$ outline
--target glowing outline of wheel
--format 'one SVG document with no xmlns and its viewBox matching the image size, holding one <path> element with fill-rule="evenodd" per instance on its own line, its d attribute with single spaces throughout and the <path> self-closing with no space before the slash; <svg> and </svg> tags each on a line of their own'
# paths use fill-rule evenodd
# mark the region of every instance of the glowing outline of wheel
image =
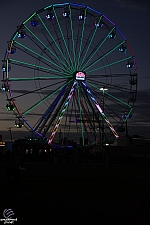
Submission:
<svg viewBox="0 0 150 225">
<path fill-rule="evenodd" d="M 19 26 L 10 41 L 4 57 L 3 72 L 3 85 L 6 89 L 6 94 L 9 104 L 10 109 L 14 109 L 14 113 L 19 120 L 18 126 L 21 127 L 24 122 L 26 126 L 40 136 L 45 137 L 46 132 L 43 134 L 37 131 L 39 127 L 37 126 L 31 126 L 26 119 L 25 116 L 31 110 L 47 100 L 51 94 L 48 95 L 31 107 L 22 113 L 20 111 L 16 103 L 17 96 L 13 97 L 11 89 L 10 82 L 22 80 L 23 81 L 33 80 L 54 79 L 66 78 L 70 88 L 76 83 L 75 75 L 79 72 L 86 72 L 86 83 L 81 82 L 87 93 L 86 97 L 91 99 L 100 113 L 102 118 L 108 126 L 117 139 L 118 138 L 118 134 L 115 129 L 121 127 L 131 115 L 132 107 L 136 101 L 137 83 L 137 70 L 133 52 L 127 40 L 118 27 L 103 14 L 87 6 L 71 3 L 64 3 L 51 5 L 38 11 L 33 14 Z M 123 111 L 123 115 L 127 115 L 123 118 L 121 116 L 114 129 L 106 115 L 104 113 L 102 108 L 98 102 L 102 100 L 103 93 L 100 100 L 96 100 L 93 96 L 97 94 L 95 90 L 99 91 L 99 87 L 94 84 L 98 82 L 96 78 L 103 79 L 105 77 L 111 81 L 98 83 L 104 86 L 116 90 L 121 88 L 112 84 L 112 78 L 121 76 L 121 75 L 129 77 L 130 81 L 130 88 L 126 89 L 129 92 L 130 96 L 127 103 L 121 100 L 114 95 L 107 92 L 105 92 L 105 98 L 107 97 L 109 102 L 110 101 L 124 105 Z M 51 77 L 35 76 L 32 78 L 9 78 L 10 64 L 25 66 L 31 69 L 35 69 L 41 72 L 53 72 L 55 76 Z M 14 48 L 14 44 L 18 51 L 19 49 L 26 54 L 29 54 L 31 58 L 36 58 L 38 64 L 33 64 L 10 58 L 11 54 L 15 52 Z M 110 69 L 115 65 L 127 61 L 125 62 L 129 70 L 129 74 L 113 74 Z M 27 36 L 42 52 L 37 52 L 18 41 L 17 36 L 19 33 L 22 37 Z M 109 63 L 111 55 L 114 51 L 117 56 L 118 47 L 125 54 L 128 50 L 131 55 L 113 62 Z M 34 33 L 28 25 L 29 21 L 31 21 L 34 29 L 41 26 L 41 31 L 48 44 L 44 44 L 37 35 L 35 29 Z M 54 17 L 49 20 L 59 27 L 53 26 L 53 31 L 49 30 L 47 20 L 45 23 L 40 14 L 48 12 L 51 17 Z M 103 47 L 108 39 L 114 39 L 108 41 L 113 41 L 117 39 L 118 44 L 104 52 Z M 55 125 L 47 142 L 51 144 L 56 132 L 60 123 L 55 120 Z M 106 31 L 98 44 L 94 44 L 99 29 L 101 34 L 106 28 Z M 95 76 L 95 80 L 93 84 L 89 74 L 101 70 L 106 72 L 104 75 L 92 75 L 92 79 Z M 61 94 L 59 94 L 51 105 L 53 105 L 48 111 L 52 111 L 59 101 Z M 83 101 L 80 101 L 80 113 L 88 115 L 85 109 L 85 104 L 83 109 Z M 88 33 L 88 38 L 86 38 L 85 34 L 91 21 L 93 22 L 90 28 L 90 33 Z M 61 11 L 65 15 L 61 17 L 66 22 L 63 24 L 59 17 L 61 15 L 56 12 Z M 46 111 L 41 118 L 41 123 L 37 125 L 41 125 L 47 116 Z M 44 87 L 41 87 L 39 83 L 39 88 L 35 88 L 35 92 L 40 91 L 40 96 Z M 57 113 L 61 114 L 64 108 L 63 103 Z M 65 37 L 62 27 L 65 23 L 66 35 Z M 85 127 L 84 121 L 81 121 L 82 125 L 82 132 L 84 133 L 83 123 Z M 99 67 L 93 68 L 99 63 L 103 64 Z M 108 75 L 107 67 L 111 73 Z M 42 66 L 47 64 L 49 68 Z M 121 42 L 117 37 L 122 38 Z M 135 73 L 132 72 L 133 68 L 135 69 Z M 60 114 L 57 120 L 60 121 Z M 72 19 L 76 14 L 76 19 Z M 51 58 L 51 54 L 56 58 Z M 75 82 L 70 82 L 72 78 Z M 106 110 L 107 104 L 105 104 L 105 112 Z M 75 10 L 79 13 L 74 14 Z M 92 20 L 88 20 L 89 16 Z M 78 28 L 76 23 L 78 20 Z M 102 130 L 101 126 L 98 130 Z M 95 94 L 93 95 L 90 90 Z M 81 89 L 81 84 L 79 85 Z"/>
</svg>

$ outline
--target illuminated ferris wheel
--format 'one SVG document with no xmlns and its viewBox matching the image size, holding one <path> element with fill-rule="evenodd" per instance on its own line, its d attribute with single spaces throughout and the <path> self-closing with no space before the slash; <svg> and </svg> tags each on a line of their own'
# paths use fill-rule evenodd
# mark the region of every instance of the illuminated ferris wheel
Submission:
<svg viewBox="0 0 150 225">
<path fill-rule="evenodd" d="M 50 145 L 54 142 L 62 144 L 66 141 L 73 140 L 83 145 L 95 142 L 101 143 L 112 140 L 119 137 L 120 132 L 124 132 L 124 125 L 129 117 L 131 116 L 133 107 L 136 100 L 137 86 L 137 70 L 134 55 L 127 39 L 116 25 L 102 13 L 82 4 L 66 3 L 50 5 L 37 11 L 30 16 L 22 23 L 17 28 L 9 42 L 3 61 L 2 68 L 2 90 L 6 93 L 7 101 L 6 108 L 14 113 L 15 117 L 15 126 L 23 130 L 27 129 L 35 138 L 47 140 Z"/>
</svg>

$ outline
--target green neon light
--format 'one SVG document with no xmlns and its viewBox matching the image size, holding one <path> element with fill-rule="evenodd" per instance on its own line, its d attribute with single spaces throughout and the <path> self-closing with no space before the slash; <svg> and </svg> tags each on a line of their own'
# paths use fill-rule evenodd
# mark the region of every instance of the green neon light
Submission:
<svg viewBox="0 0 150 225">
<path fill-rule="evenodd" d="M 80 110 L 80 122 L 81 120 L 80 124 L 82 133 L 82 143 L 84 146 L 84 129 L 82 119 L 82 111 L 80 99 L 80 91 L 78 87 L 78 99 Z"/>
<path fill-rule="evenodd" d="M 107 95 L 112 98 L 116 100 L 129 107 L 130 108 L 132 108 L 130 105 L 117 98 L 105 91 L 105 95 Z M 92 84 L 89 82 L 87 82 L 89 85 L 95 88 L 100 91 L 100 90 L 97 86 Z"/>
<path fill-rule="evenodd" d="M 51 38 L 54 42 L 57 47 L 57 48 L 65 60 L 66 60 L 68 64 L 69 66 L 69 63 L 63 53 L 58 45 L 53 37 L 49 31 L 47 27 L 39 15 L 37 15 L 44 27 Z M 62 61 L 61 61 L 64 66 L 66 67 L 66 64 Z M 59 61 L 60 61 L 60 57 L 59 59 L 55 54 L 55 56 L 58 60 Z"/>
<path fill-rule="evenodd" d="M 25 26 L 28 31 L 42 44 L 52 55 L 58 59 L 59 62 L 61 60 L 53 53 L 54 52 L 50 50 L 38 37 L 29 29 Z M 58 65 L 51 61 L 51 63 L 57 67 L 62 69 L 62 67 L 58 66 Z"/>
<path fill-rule="evenodd" d="M 109 66 L 111 66 L 118 63 L 122 62 L 126 60 L 128 60 L 132 58 L 132 56 L 125 58 L 121 60 L 119 60 L 115 62 L 111 63 L 101 67 L 88 71 L 86 72 L 90 73 L 101 69 L 105 68 Z M 85 68 L 85 70 L 86 70 L 86 69 Z"/>
<path fill-rule="evenodd" d="M 58 76 L 41 76 L 43 77 L 40 76 L 38 77 L 24 78 L 20 77 L 22 78 L 10 78 L 7 80 L 12 81 L 21 81 L 36 80 L 42 80 L 57 79 L 67 79 L 68 77 L 72 77 L 70 76 L 64 76 L 66 77 Z"/>
<path fill-rule="evenodd" d="M 35 16 L 36 12 L 32 14 L 28 19 L 23 22 L 23 24 L 24 24 L 30 20 L 31 18 Z"/>
<path fill-rule="evenodd" d="M 47 71 L 57 72 L 59 74 L 64 74 L 64 72 L 62 72 L 55 70 L 47 68 L 40 66 L 39 66 L 25 62 L 19 61 L 20 60 L 9 59 L 13 62 L 20 63 L 20 64 L 29 66 L 34 67 L 39 69 L 43 69 Z"/>
<path fill-rule="evenodd" d="M 22 114 L 24 116 L 25 115 L 35 108 L 49 98 L 55 94 L 67 84 L 65 82 L 65 84 L 57 89 L 55 90 L 57 91 L 55 91 L 44 98 L 31 107 Z"/>
<path fill-rule="evenodd" d="M 125 122 L 128 120 L 129 116 L 131 113 L 133 109 L 132 106 L 129 112 L 126 116 L 126 119 L 122 120 Z"/>
<path fill-rule="evenodd" d="M 39 54 L 27 47 L 16 41 L 14 42 L 16 43 L 29 51 L 33 53 L 41 58 L 42 58 L 48 62 L 51 62 L 49 63 L 53 64 L 59 68 L 61 68 L 63 71 L 63 68 L 54 63 L 48 59 L 43 56 Z"/>
<path fill-rule="evenodd" d="M 73 65 L 73 63 L 68 49 L 64 36 L 59 22 L 55 9 L 53 9 L 56 19 L 60 32 L 62 37 L 67 51 L 71 64 Z"/>
<path fill-rule="evenodd" d="M 76 61 L 75 50 L 74 37 L 73 27 L 72 22 L 72 12 L 70 6 L 69 4 L 70 18 L 70 22 L 72 37 L 72 45 L 74 57 L 75 70 L 76 68 Z"/>
<path fill-rule="evenodd" d="M 81 67 L 82 67 L 84 60 L 87 54 L 93 40 L 95 36 L 96 32 L 98 28 L 99 27 L 96 27 L 91 39 L 89 44 L 84 55 L 83 59 L 81 63 Z M 100 22 L 100 21 L 102 17 L 103 16 L 100 17 L 98 22 Z"/>
<path fill-rule="evenodd" d="M 86 70 L 90 68 L 91 67 L 104 58 L 108 55 L 115 50 L 120 46 L 126 42 L 124 41 L 122 42 L 110 50 L 102 56 L 96 60 L 86 68 Z"/>
<path fill-rule="evenodd" d="M 115 28 L 116 27 L 113 27 L 108 34 L 97 48 L 93 53 L 86 63 L 85 62 L 84 69 L 89 62 L 94 56 L 100 48 L 104 43 L 110 34 Z M 83 69 L 82 68 L 82 70 L 83 70 Z"/>
<path fill-rule="evenodd" d="M 14 40 L 18 34 L 18 32 L 16 32 L 16 33 L 12 39 L 14 42 Z"/>
<path fill-rule="evenodd" d="M 78 63 L 77 66 L 79 70 L 79 63 L 81 55 L 82 43 L 84 34 L 84 30 L 85 24 L 86 19 L 84 19 L 84 22 L 82 26 L 82 33 L 80 43 L 80 45 L 78 57 Z M 85 12 L 85 17 L 86 15 L 86 10 Z M 87 8 L 86 9 L 87 11 Z"/>
<path fill-rule="evenodd" d="M 49 8 L 53 6 L 51 5 L 46 7 L 43 9 L 45 10 Z"/>
<path fill-rule="evenodd" d="M 72 74 L 76 72 L 76 68 L 77 67 L 73 66 L 69 69 L 70 74 Z"/>
</svg>

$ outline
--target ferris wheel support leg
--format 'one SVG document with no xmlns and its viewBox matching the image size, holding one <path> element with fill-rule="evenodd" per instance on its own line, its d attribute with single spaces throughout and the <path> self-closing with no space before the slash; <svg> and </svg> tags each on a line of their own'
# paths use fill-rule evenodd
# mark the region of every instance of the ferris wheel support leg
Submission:
<svg viewBox="0 0 150 225">
<path fill-rule="evenodd" d="M 75 89 L 77 83 L 76 79 L 73 84 L 68 97 L 65 103 L 59 116 L 57 121 L 51 134 L 48 140 L 48 143 L 50 146 L 54 138 L 59 126 L 65 112 L 67 108 L 71 98 Z"/>
<path fill-rule="evenodd" d="M 97 108 L 105 122 L 106 122 L 108 126 L 114 135 L 118 140 L 119 136 L 113 127 L 104 113 L 102 109 L 94 97 L 91 92 L 88 88 L 87 86 L 83 81 L 82 83 L 83 85 L 91 99 Z"/>
<path fill-rule="evenodd" d="M 66 88 L 66 84 L 62 89 L 58 96 L 56 98 L 50 106 L 46 111 L 41 118 L 39 122 L 35 128 L 34 131 L 35 131 L 41 126 L 40 130 L 37 132 L 41 133 L 41 132 L 45 126 L 45 125 L 50 117 L 55 108 L 59 101 L 62 95 L 63 95 Z"/>
<path fill-rule="evenodd" d="M 90 121 L 87 113 L 85 108 L 81 99 L 80 100 L 80 104 L 84 113 L 86 117 L 86 120 L 89 121 Z M 82 117 L 84 129 L 86 133 L 87 139 L 88 137 L 89 144 L 90 142 L 90 136 L 89 136 L 85 122 L 83 118 L 83 115 Z M 78 96 L 76 90 L 75 92 L 75 96 L 78 107 L 79 108 L 80 108 L 78 100 Z"/>
</svg>

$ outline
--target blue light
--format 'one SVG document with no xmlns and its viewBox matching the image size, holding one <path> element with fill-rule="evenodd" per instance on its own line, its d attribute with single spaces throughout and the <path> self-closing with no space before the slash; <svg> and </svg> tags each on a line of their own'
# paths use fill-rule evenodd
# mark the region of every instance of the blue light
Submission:
<svg viewBox="0 0 150 225">
<path fill-rule="evenodd" d="M 13 47 L 7 50 L 7 51 L 11 53 L 9 54 L 15 54 L 16 52 L 16 48 Z"/>
<path fill-rule="evenodd" d="M 132 114 L 123 114 L 122 117 L 124 119 L 132 118 Z"/>
<path fill-rule="evenodd" d="M 31 26 L 36 27 L 39 25 L 37 19 L 36 21 L 35 19 L 31 21 Z"/>
<path fill-rule="evenodd" d="M 7 67 L 6 66 L 2 66 L 2 72 L 6 72 L 7 71 Z M 11 68 L 12 67 L 8 66 L 8 72 L 10 72 Z"/>
<path fill-rule="evenodd" d="M 119 47 L 119 51 L 122 52 L 126 52 L 126 47 L 122 45 Z"/>
<path fill-rule="evenodd" d="M 103 25 L 102 21 L 99 20 L 101 20 L 100 17 L 98 17 L 95 22 L 95 26 L 96 28 L 104 26 Z"/>
<path fill-rule="evenodd" d="M 112 32 L 107 36 L 111 39 L 112 39 L 116 38 L 116 34 L 113 32 Z"/>
</svg>

